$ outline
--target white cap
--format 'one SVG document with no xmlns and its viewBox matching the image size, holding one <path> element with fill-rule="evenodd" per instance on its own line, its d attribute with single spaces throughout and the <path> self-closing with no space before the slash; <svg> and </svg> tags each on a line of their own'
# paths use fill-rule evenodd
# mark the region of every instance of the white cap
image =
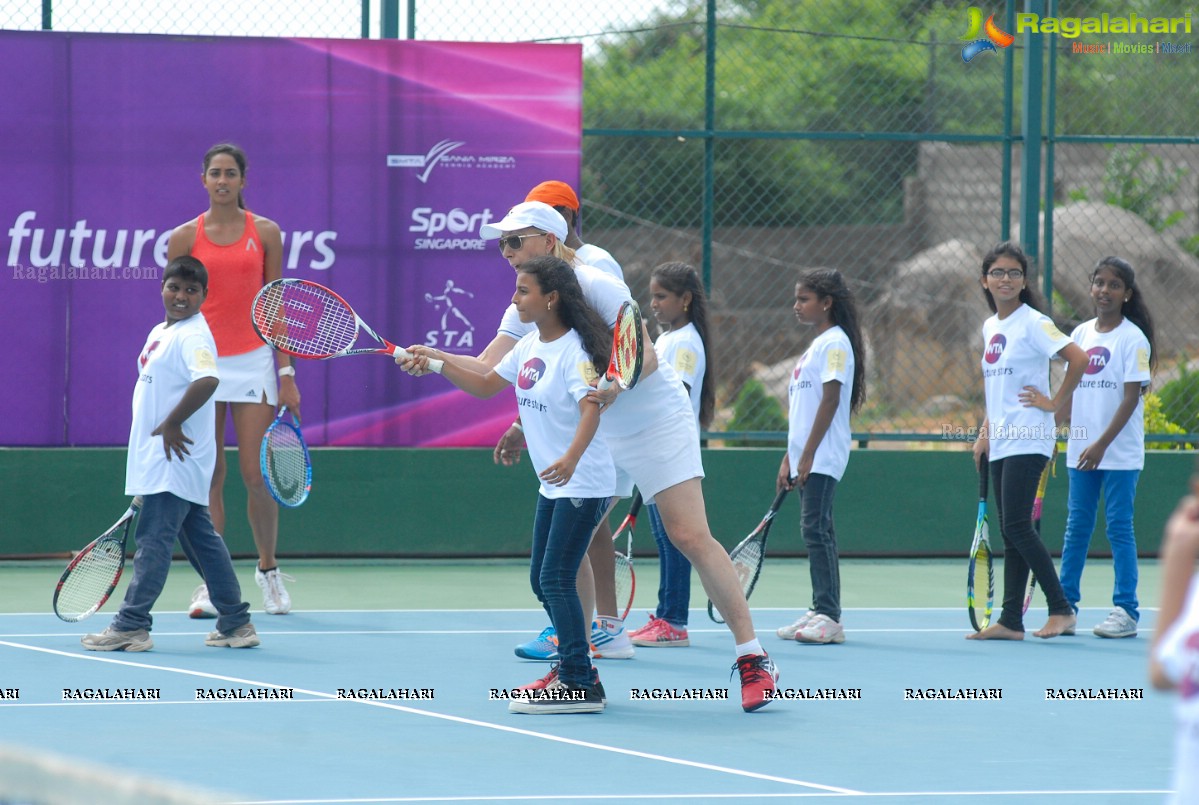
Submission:
<svg viewBox="0 0 1199 805">
<path fill-rule="evenodd" d="M 481 237 L 487 239 L 500 237 L 504 232 L 511 232 L 530 227 L 555 235 L 560 241 L 564 241 L 568 232 L 566 219 L 552 207 L 540 201 L 525 201 L 510 209 L 503 219 L 497 222 L 483 224 L 480 231 Z"/>
</svg>

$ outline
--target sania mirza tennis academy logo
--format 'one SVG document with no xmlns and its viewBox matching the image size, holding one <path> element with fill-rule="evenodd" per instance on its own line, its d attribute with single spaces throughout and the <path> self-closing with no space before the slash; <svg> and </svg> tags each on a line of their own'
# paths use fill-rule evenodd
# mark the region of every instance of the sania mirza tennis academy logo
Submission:
<svg viewBox="0 0 1199 805">
<path fill-rule="evenodd" d="M 968 28 L 966 34 L 960 38 L 969 43 L 962 50 L 963 61 L 968 64 L 975 56 L 987 51 L 997 52 L 997 48 L 1006 48 L 1014 42 L 1014 36 L 1000 29 L 994 22 L 994 15 L 988 16 L 984 25 L 982 17 L 982 11 L 976 7 L 969 7 L 968 12 Z M 980 38 L 980 32 L 986 35 Z"/>
</svg>

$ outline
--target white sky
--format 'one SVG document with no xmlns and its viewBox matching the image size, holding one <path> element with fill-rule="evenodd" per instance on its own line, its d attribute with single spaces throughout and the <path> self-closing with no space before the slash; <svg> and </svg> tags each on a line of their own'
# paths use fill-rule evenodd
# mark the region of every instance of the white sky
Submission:
<svg viewBox="0 0 1199 805">
<path fill-rule="evenodd" d="M 360 35 L 360 0 L 105 0 L 53 0 L 53 30 L 66 31 L 216 35 L 354 38 Z M 640 27 L 656 8 L 669 7 L 675 0 L 577 0 L 571 3 L 551 0 L 417 0 L 417 39 L 484 41 L 527 41 L 569 37 L 571 41 L 591 42 L 594 34 Z M 40 6 L 39 0 L 9 0 L 0 7 L 0 28 L 27 30 L 40 29 Z M 370 0 L 371 37 L 379 36 L 380 1 Z M 407 28 L 407 0 L 400 0 L 400 35 L 403 39 Z"/>
</svg>

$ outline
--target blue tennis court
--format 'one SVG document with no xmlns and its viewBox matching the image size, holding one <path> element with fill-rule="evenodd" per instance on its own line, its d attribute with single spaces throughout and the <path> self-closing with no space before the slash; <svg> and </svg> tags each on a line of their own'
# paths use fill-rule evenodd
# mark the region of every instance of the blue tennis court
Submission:
<svg viewBox="0 0 1199 805">
<path fill-rule="evenodd" d="M 1034 803 L 1161 802 L 1167 792 L 1172 751 L 1170 699 L 1147 689 L 1145 666 L 1154 613 L 1146 612 L 1136 640 L 1099 640 L 1082 627 L 1077 637 L 1006 644 L 968 642 L 962 607 L 854 607 L 846 610 L 847 642 L 839 646 L 806 646 L 777 640 L 772 630 L 793 615 L 792 609 L 754 608 L 760 636 L 781 668 L 780 690 L 790 697 L 751 715 L 741 712 L 729 636 L 697 606 L 691 613 L 690 648 L 640 649 L 633 661 L 597 661 L 609 701 L 604 714 L 543 717 L 508 714 L 504 691 L 545 674 L 548 665 L 516 659 L 511 649 L 544 627 L 544 614 L 535 609 L 300 609 L 283 618 L 255 614 L 263 645 L 253 651 L 205 648 L 202 638 L 212 622 L 188 620 L 182 611 L 157 614 L 151 653 L 99 654 L 81 650 L 78 636 L 104 627 L 111 612 L 80 624 L 62 624 L 46 611 L 0 614 L 1 689 L 20 692 L 0 702 L 6 742 L 83 759 L 122 771 L 218 792 L 207 800 L 230 803 L 747 801 L 762 798 Z M 521 565 L 439 565 L 436 573 L 410 563 L 360 569 L 367 586 L 391 577 L 398 602 L 407 577 L 449 573 L 485 588 L 492 578 L 502 604 L 518 596 Z M 912 583 L 956 571 L 961 563 L 846 561 L 846 576 L 900 573 Z M 802 561 L 776 562 L 762 603 L 775 603 L 785 584 L 807 573 Z M 308 565 L 300 576 L 312 598 L 323 600 L 320 565 Z M 1083 611 L 1079 627 L 1101 620 L 1106 610 Z M 647 567 L 641 589 L 654 589 Z"/>
</svg>

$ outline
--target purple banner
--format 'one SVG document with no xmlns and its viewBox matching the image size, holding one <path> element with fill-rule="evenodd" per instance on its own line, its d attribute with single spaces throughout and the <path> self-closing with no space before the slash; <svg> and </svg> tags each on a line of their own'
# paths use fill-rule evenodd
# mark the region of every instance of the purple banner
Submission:
<svg viewBox="0 0 1199 805">
<path fill-rule="evenodd" d="M 419 343 L 474 356 L 491 340 L 513 290 L 513 275 L 493 242 L 479 239 L 480 224 L 499 218 L 541 180 L 558 179 L 577 185 L 581 134 L 581 50 L 579 46 L 350 40 L 260 39 L 0 32 L 0 122 L 0 163 L 5 165 L 8 190 L 0 196 L 0 238 L 7 265 L 0 279 L 0 329 L 6 345 L 0 445 L 123 445 L 127 439 L 136 357 L 148 330 L 163 317 L 159 285 L 170 231 L 208 208 L 200 173 L 203 153 L 216 142 L 234 141 L 248 153 L 246 206 L 278 223 L 284 235 L 284 276 L 312 279 L 338 291 L 377 333 L 401 345 Z M 411 378 L 381 356 L 297 362 L 306 437 L 315 445 L 378 446 L 491 446 L 515 414 L 511 391 L 482 402 L 456 391 L 441 377 Z"/>
</svg>

